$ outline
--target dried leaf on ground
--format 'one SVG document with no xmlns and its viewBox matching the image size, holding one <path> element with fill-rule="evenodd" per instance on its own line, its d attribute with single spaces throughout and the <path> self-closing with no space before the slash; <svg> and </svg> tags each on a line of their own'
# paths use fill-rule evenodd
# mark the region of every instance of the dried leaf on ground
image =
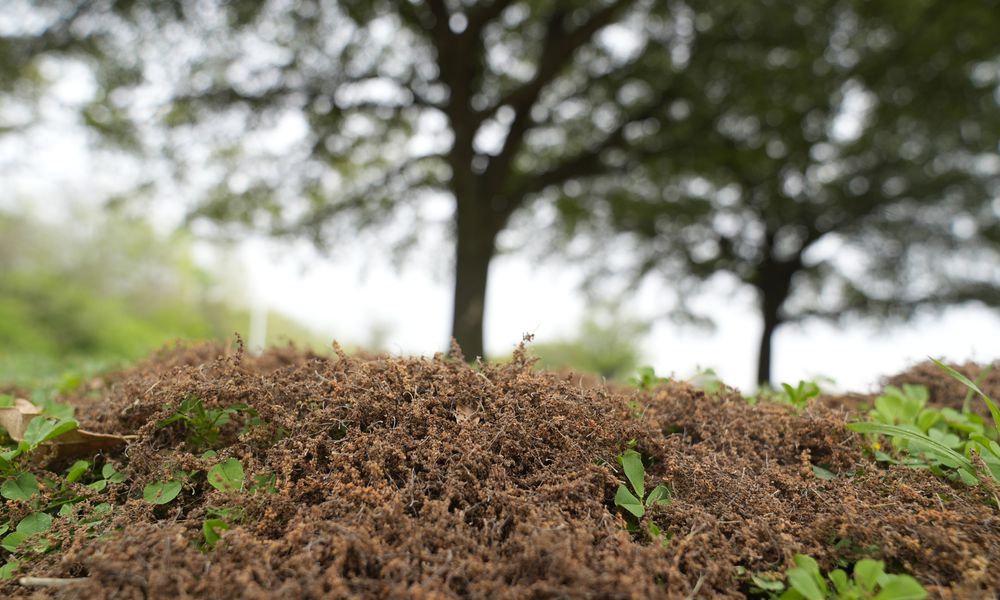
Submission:
<svg viewBox="0 0 1000 600">
<path fill-rule="evenodd" d="M 132 436 L 98 433 L 80 429 L 74 429 L 46 442 L 41 446 L 55 448 L 57 457 L 71 458 L 124 447 Z M 14 441 L 22 441 L 30 421 L 42 415 L 41 409 L 25 399 L 16 398 L 13 406 L 0 408 L 0 425 Z"/>
</svg>

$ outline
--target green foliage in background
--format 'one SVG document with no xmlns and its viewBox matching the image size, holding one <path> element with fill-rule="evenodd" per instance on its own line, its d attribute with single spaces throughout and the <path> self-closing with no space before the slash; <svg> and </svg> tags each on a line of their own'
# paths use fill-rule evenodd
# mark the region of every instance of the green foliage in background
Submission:
<svg viewBox="0 0 1000 600">
<path fill-rule="evenodd" d="M 90 219 L 63 226 L 46 225 L 29 217 L 0 214 L 0 343 L 7 350 L 51 356 L 80 355 L 132 356 L 149 349 L 168 337 L 203 337 L 212 334 L 208 323 L 192 308 L 208 277 L 190 263 L 188 242 L 180 238 L 162 239 L 144 222 Z"/>
<path fill-rule="evenodd" d="M 246 334 L 249 318 L 246 312 L 229 306 L 219 294 L 218 279 L 192 262 L 192 240 L 182 233 L 160 236 L 146 221 L 108 214 L 83 213 L 65 218 L 61 224 L 46 223 L 27 215 L 0 212 L 0 382 L 27 385 L 70 368 L 83 375 L 136 358 L 173 339 L 224 339 L 236 332 Z M 285 333 L 290 339 L 312 341 L 312 335 L 285 319 L 271 318 L 269 328 L 275 336 Z"/>
<path fill-rule="evenodd" d="M 580 326 L 579 332 L 576 337 L 531 345 L 531 353 L 539 357 L 539 366 L 546 369 L 568 368 L 582 372 L 598 374 L 609 379 L 622 379 L 634 373 L 642 358 L 640 343 L 648 326 L 640 321 L 624 318 L 611 311 L 601 311 L 586 316 Z"/>
<path fill-rule="evenodd" d="M 774 402 L 789 405 L 799 410 L 804 409 L 812 399 L 819 397 L 823 393 L 818 380 L 800 380 L 794 387 L 788 383 L 782 383 L 780 391 L 765 385 L 760 386 L 756 392 L 746 396 L 747 402 L 752 405 L 762 401 Z"/>
</svg>

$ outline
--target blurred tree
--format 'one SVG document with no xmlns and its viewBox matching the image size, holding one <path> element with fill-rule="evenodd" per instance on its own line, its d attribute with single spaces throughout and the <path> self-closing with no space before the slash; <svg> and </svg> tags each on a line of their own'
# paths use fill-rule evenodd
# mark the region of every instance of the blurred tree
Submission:
<svg viewBox="0 0 1000 600">
<path fill-rule="evenodd" d="M 659 154 L 593 193 L 565 194 L 558 202 L 566 231 L 576 240 L 580 229 L 588 226 L 601 247 L 608 233 L 627 231 L 635 243 L 629 286 L 651 273 L 670 281 L 680 315 L 692 313 L 690 300 L 705 282 L 718 276 L 755 291 L 762 323 L 757 377 L 760 383 L 770 383 L 773 334 L 782 324 L 810 317 L 837 318 L 853 315 L 908 318 L 918 307 L 974 300 L 1000 306 L 1000 163 L 997 134 L 1000 129 L 1000 3 L 995 1 L 909 2 L 859 0 L 828 2 L 706 2 L 688 15 L 697 34 L 687 48 L 685 77 L 672 77 L 672 122 L 663 135 L 684 141 L 682 151 Z"/>
<path fill-rule="evenodd" d="M 372 224 L 386 224 L 401 249 L 422 235 L 447 198 L 455 261 L 453 332 L 470 357 L 483 354 L 482 327 L 489 265 L 513 216 L 530 206 L 556 205 L 570 232 L 578 222 L 609 223 L 642 239 L 639 273 L 663 269 L 681 297 L 716 272 L 727 271 L 758 292 L 763 320 L 759 379 L 769 379 L 771 336 L 780 323 L 811 313 L 843 314 L 846 308 L 917 304 L 889 279 L 865 288 L 856 274 L 903 277 L 912 240 L 932 233 L 940 245 L 954 244 L 953 205 L 969 202 L 991 220 L 996 210 L 984 208 L 982 189 L 996 174 L 995 154 L 998 0 L 854 0 L 775 1 L 578 0 L 344 0 L 171 2 L 45 0 L 28 3 L 9 2 L 5 13 L 32 16 L 0 28 L 0 46 L 17 58 L 11 77 L 52 64 L 51 56 L 75 56 L 94 73 L 94 95 L 82 108 L 85 123 L 122 147 L 156 146 L 178 166 L 199 165 L 194 182 L 210 190 L 191 216 L 260 229 L 279 235 L 306 235 L 323 247 Z M 878 246 L 861 267 L 844 265 L 849 249 Z M 846 248 L 833 259 L 816 254 L 832 239 Z"/>
<path fill-rule="evenodd" d="M 191 216 L 264 229 L 278 235 L 307 235 L 322 247 L 372 224 L 396 223 L 406 230 L 399 246 L 415 242 L 436 205 L 433 198 L 451 199 L 450 228 L 455 239 L 453 335 L 471 357 L 483 354 L 483 321 L 489 265 L 497 250 L 497 238 L 516 212 L 548 189 L 617 171 L 630 159 L 656 149 L 654 117 L 673 94 L 669 73 L 686 41 L 677 8 L 662 0 L 428 1 L 349 0 L 321 1 L 136 2 L 132 0 L 88 2 L 49 0 L 21 8 L 37 22 L 6 34 L 3 47 L 20 47 L 14 77 L 55 50 L 77 53 L 95 72 L 96 94 L 83 108 L 84 122 L 125 147 L 159 137 L 137 134 L 135 128 L 158 122 L 173 129 L 163 152 L 179 161 L 212 162 L 197 177 L 214 177 L 210 191 Z M 56 28 L 69 38 L 44 34 Z"/>
<path fill-rule="evenodd" d="M 92 24 L 100 2 L 71 0 L 51 2 L 24 2 L 13 0 L 5 3 L 0 18 L 0 134 L 22 131 L 30 127 L 36 120 L 39 101 L 49 89 L 54 72 L 52 59 L 57 59 L 100 63 L 100 68 L 93 71 L 102 89 L 110 90 L 139 83 L 142 74 L 127 57 L 106 54 L 112 48 L 106 44 L 106 33 Z M 140 142 L 133 137 L 134 130 L 123 117 L 122 110 L 111 103 L 98 100 L 85 106 L 82 113 L 86 123 L 120 145 L 136 150 Z"/>
</svg>

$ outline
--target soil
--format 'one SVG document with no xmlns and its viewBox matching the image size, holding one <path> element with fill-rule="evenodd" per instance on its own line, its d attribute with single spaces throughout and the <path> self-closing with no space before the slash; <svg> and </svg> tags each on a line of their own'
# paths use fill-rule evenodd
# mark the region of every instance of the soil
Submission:
<svg viewBox="0 0 1000 600">
<path fill-rule="evenodd" d="M 19 598 L 683 598 L 745 598 L 750 592 L 749 573 L 784 573 L 795 553 L 810 554 L 827 570 L 868 556 L 886 561 L 887 572 L 913 574 L 935 598 L 985 598 L 1000 594 L 1000 518 L 989 489 L 952 482 L 927 472 L 874 462 L 864 448 L 864 440 L 844 427 L 855 415 L 841 402 L 815 402 L 802 412 L 777 404 L 750 405 L 733 389 L 711 395 L 678 381 L 647 391 L 583 385 L 577 376 L 537 372 L 523 347 L 504 365 L 467 365 L 457 350 L 431 359 L 313 355 L 285 347 L 251 358 L 237 346 L 202 345 L 165 350 L 128 370 L 94 381 L 72 399 L 82 429 L 138 436 L 123 453 L 95 459 L 116 465 L 128 478 L 76 505 L 77 516 L 106 501 L 113 506 L 109 516 L 89 532 L 60 517 L 48 536 L 58 549 L 28 563 L 19 575 L 87 578 L 66 588 L 25 588 L 12 581 L 0 585 L 0 597 Z M 651 508 L 646 516 L 671 536 L 666 545 L 629 532 L 613 497 L 625 478 L 615 460 L 631 439 L 646 460 L 647 489 L 661 482 L 672 490 L 672 503 Z M 247 413 L 234 414 L 215 443 L 216 458 L 203 458 L 182 426 L 156 426 L 192 396 L 211 409 L 246 403 L 260 418 L 251 428 Z M 241 461 L 248 483 L 261 474 L 276 474 L 275 493 L 221 492 L 206 484 L 204 472 L 227 457 Z M 142 500 L 143 487 L 178 470 L 197 471 L 174 502 L 157 507 Z M 202 524 L 212 508 L 238 508 L 244 516 L 209 550 L 203 546 Z M 925 368 L 916 382 L 931 386 L 933 402 L 952 405 L 966 394 Z M 24 517 L 10 501 L 0 506 L 2 521 Z M 63 474 L 69 462 L 52 460 L 37 467 Z M 815 476 L 814 464 L 838 475 L 830 481 Z"/>
</svg>

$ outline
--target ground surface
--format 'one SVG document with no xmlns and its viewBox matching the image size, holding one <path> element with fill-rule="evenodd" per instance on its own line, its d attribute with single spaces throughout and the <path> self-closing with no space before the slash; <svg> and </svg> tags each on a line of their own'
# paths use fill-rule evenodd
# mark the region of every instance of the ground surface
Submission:
<svg viewBox="0 0 1000 600">
<path fill-rule="evenodd" d="M 778 404 L 750 405 L 733 390 L 709 395 L 684 383 L 671 383 L 646 392 L 582 384 L 578 377 L 535 372 L 522 351 L 508 365 L 473 368 L 456 359 L 326 358 L 280 349 L 252 359 L 231 348 L 203 346 L 162 352 L 127 371 L 93 382 L 73 399 L 82 429 L 138 436 L 127 449 L 95 460 L 112 464 L 128 478 L 99 492 L 80 489 L 89 500 L 77 504 L 72 516 L 57 518 L 49 536 L 58 549 L 28 561 L 18 575 L 87 578 L 67 588 L 28 589 L 12 581 L 0 586 L 0 597 L 27 598 L 631 598 L 744 597 L 750 592 L 749 573 L 784 572 L 794 553 L 810 554 L 827 569 L 868 556 L 886 561 L 887 571 L 914 574 L 934 597 L 991 598 L 1000 591 L 1000 512 L 990 506 L 990 491 L 947 481 L 928 472 L 875 463 L 864 450 L 864 440 L 843 426 L 865 398 L 820 401 L 799 412 Z M 654 522 L 671 537 L 666 545 L 629 532 L 613 498 L 625 477 L 615 459 L 632 439 L 646 461 L 646 489 L 662 483 L 672 491 L 672 503 L 650 508 L 642 523 Z M 243 405 L 253 409 L 233 413 L 215 440 L 199 441 L 180 423 L 157 426 L 193 397 L 210 410 Z M 244 490 L 223 492 L 207 484 L 206 471 L 228 458 L 238 459 L 246 474 Z M 965 391 L 920 366 L 913 374 L 932 387 L 932 402 L 960 405 Z M 173 502 L 155 506 L 142 499 L 147 484 L 176 478 L 183 469 L 184 488 Z M 205 546 L 204 521 L 217 516 L 232 526 L 210 550 Z M 101 503 L 110 503 L 112 511 L 89 528 L 72 525 Z M 26 510 L 11 502 L 0 505 L 3 521 L 23 519 Z M 70 463 L 61 458 L 36 467 L 63 474 Z M 814 464 L 838 475 L 830 481 L 815 476 Z M 200 458 L 209 446 L 217 455 Z"/>
</svg>

